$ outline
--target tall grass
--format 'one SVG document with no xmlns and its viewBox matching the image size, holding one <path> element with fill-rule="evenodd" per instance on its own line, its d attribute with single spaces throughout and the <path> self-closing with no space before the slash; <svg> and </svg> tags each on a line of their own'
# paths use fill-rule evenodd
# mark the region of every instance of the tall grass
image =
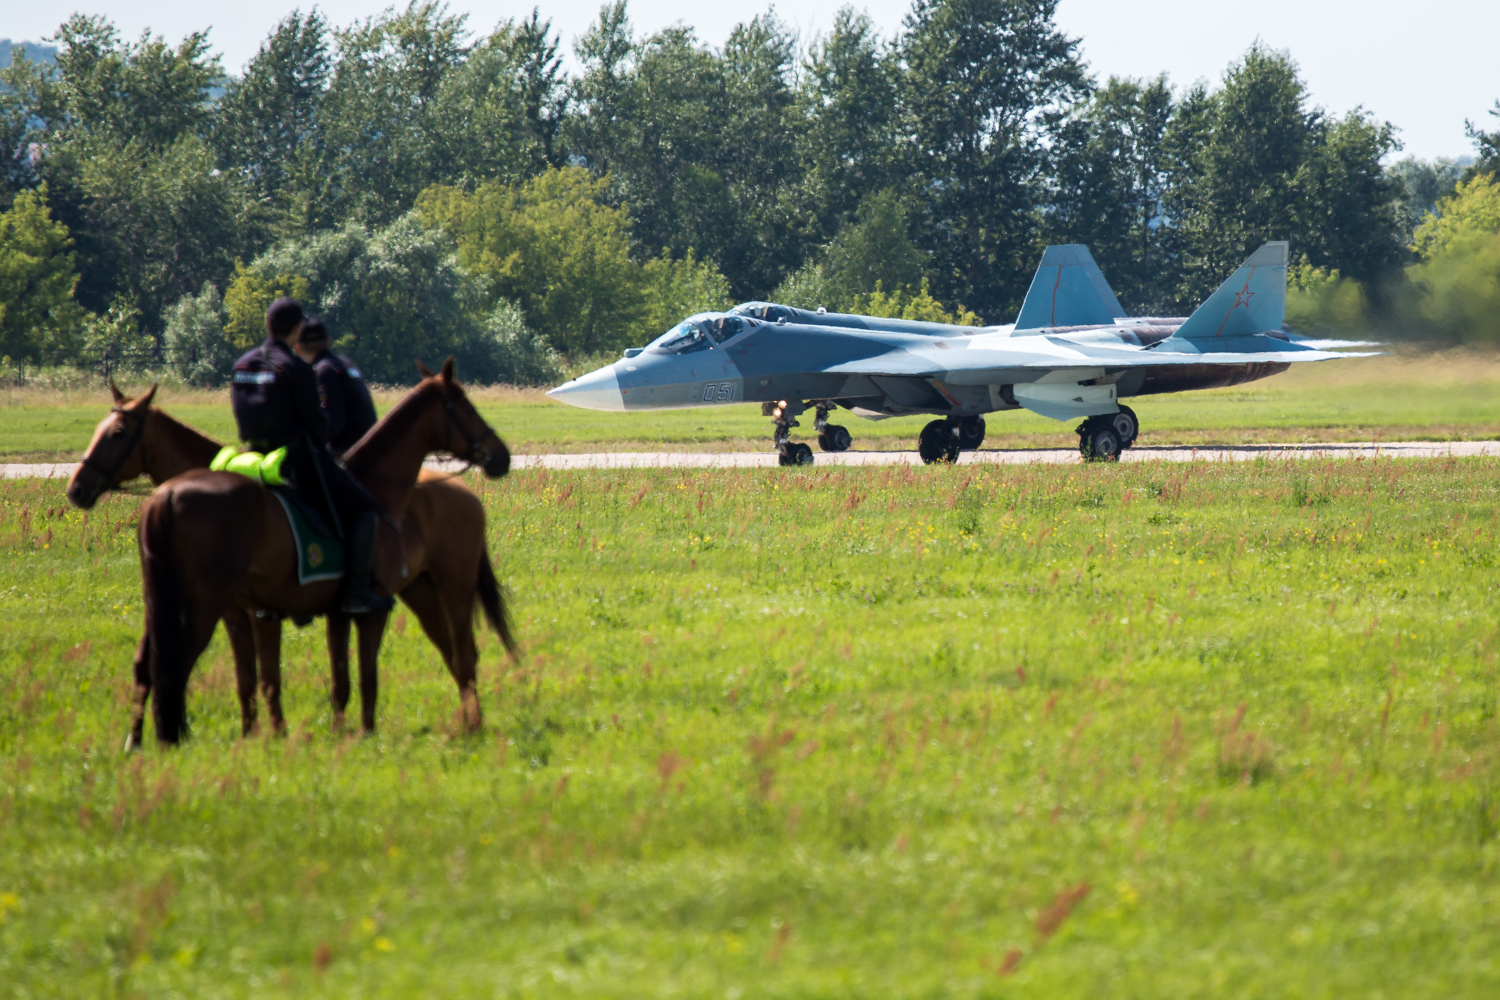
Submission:
<svg viewBox="0 0 1500 1000">
<path fill-rule="evenodd" d="M 331 732 L 320 630 L 286 630 L 289 737 L 240 740 L 227 648 L 216 638 L 189 693 L 194 737 L 180 751 L 119 755 L 140 606 L 132 524 L 139 498 L 115 495 L 86 517 L 64 506 L 60 483 L 0 482 L 0 979 L 14 995 L 387 996 L 599 995 L 1482 996 L 1497 988 L 1500 929 L 1496 548 L 1500 464 L 1490 459 L 1308 463 L 516 473 L 482 491 L 498 570 L 511 589 L 525 654 L 511 667 L 486 635 L 480 683 L 489 725 L 479 736 L 459 734 L 456 692 L 415 622 L 398 613 L 385 647 L 379 735 L 364 741 Z"/>
</svg>

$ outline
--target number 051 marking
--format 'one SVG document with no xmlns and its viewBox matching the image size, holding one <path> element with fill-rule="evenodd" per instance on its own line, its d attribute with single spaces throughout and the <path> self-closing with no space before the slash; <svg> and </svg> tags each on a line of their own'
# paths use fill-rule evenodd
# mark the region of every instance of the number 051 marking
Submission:
<svg viewBox="0 0 1500 1000">
<path fill-rule="evenodd" d="M 701 399 L 703 403 L 716 403 L 733 401 L 735 386 L 734 382 L 721 382 L 715 383 L 711 382 L 704 385 Z"/>
</svg>

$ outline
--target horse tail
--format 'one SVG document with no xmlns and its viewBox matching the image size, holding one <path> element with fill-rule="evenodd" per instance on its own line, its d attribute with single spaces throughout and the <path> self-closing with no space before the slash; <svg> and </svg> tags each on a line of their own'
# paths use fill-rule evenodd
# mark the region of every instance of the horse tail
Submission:
<svg viewBox="0 0 1500 1000">
<path fill-rule="evenodd" d="M 518 647 L 511 630 L 508 612 L 505 607 L 502 589 L 494 573 L 487 551 L 483 551 L 480 559 L 476 584 L 477 598 L 487 619 L 498 634 L 511 659 L 518 662 Z"/>
<path fill-rule="evenodd" d="M 186 734 L 186 692 L 188 632 L 186 603 L 172 544 L 175 517 L 173 492 L 169 489 L 158 493 L 146 506 L 141 518 L 138 534 L 144 587 L 146 627 L 154 720 L 159 741 L 176 745 Z"/>
</svg>

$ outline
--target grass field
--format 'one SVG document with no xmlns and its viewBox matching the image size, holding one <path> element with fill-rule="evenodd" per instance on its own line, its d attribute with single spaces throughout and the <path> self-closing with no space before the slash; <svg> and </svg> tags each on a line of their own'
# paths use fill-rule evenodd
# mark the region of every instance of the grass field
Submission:
<svg viewBox="0 0 1500 1000">
<path fill-rule="evenodd" d="M 1500 437 L 1500 352 L 1465 350 L 1435 352 L 1404 350 L 1391 356 L 1303 365 L 1279 376 L 1231 389 L 1146 397 L 1129 401 L 1142 420 L 1142 446 L 1338 441 L 1487 439 Z M 588 412 L 548 400 L 540 390 L 477 389 L 481 410 L 517 453 L 608 451 L 710 450 L 770 451 L 770 425 L 757 406 L 742 405 L 629 414 Z M 103 388 L 93 391 L 14 388 L 0 391 L 0 462 L 76 460 L 111 402 Z M 1022 410 L 990 416 L 986 448 L 1077 447 L 1076 421 L 1057 422 Z M 167 387 L 161 391 L 160 404 L 181 418 L 226 442 L 235 434 L 226 394 Z M 911 450 L 927 416 L 870 422 L 846 413 L 842 418 L 861 450 Z M 794 435 L 812 441 L 811 413 Z M 382 408 L 399 396 L 390 391 L 379 395 Z"/>
<path fill-rule="evenodd" d="M 497 568 L 511 588 L 525 659 L 512 668 L 488 635 L 481 669 L 488 728 L 474 737 L 455 733 L 456 691 L 414 622 L 398 617 L 386 643 L 379 735 L 362 740 L 331 733 L 320 629 L 287 630 L 289 738 L 238 739 L 232 672 L 220 637 L 200 664 L 189 698 L 195 735 L 181 750 L 120 757 L 140 603 L 132 521 L 139 497 L 116 494 L 86 517 L 64 506 L 61 482 L 0 482 L 0 991 L 8 996 L 373 997 L 1488 997 L 1500 990 L 1500 753 L 1496 552 L 1500 463 L 1490 459 L 1233 464 L 519 473 L 483 488 Z"/>
</svg>

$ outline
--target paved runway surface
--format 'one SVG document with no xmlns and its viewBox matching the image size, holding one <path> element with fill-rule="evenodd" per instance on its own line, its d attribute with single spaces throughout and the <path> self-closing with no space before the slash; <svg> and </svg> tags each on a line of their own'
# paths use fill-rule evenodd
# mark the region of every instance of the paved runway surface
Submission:
<svg viewBox="0 0 1500 1000">
<path fill-rule="evenodd" d="M 1123 461 L 1228 461 L 1342 458 L 1377 458 L 1500 457 L 1500 441 L 1457 441 L 1453 442 L 1366 442 L 1327 444 L 1280 444 L 1209 447 L 1182 446 L 1128 449 L 1122 457 Z M 725 468 L 776 467 L 776 454 L 769 452 L 688 452 L 515 455 L 513 464 L 515 468 L 582 469 L 641 468 Z M 959 464 L 1069 464 L 1082 462 L 1077 449 L 984 450 L 961 454 Z M 915 452 L 876 452 L 852 451 L 839 454 L 816 453 L 816 466 L 890 465 L 921 464 Z M 76 467 L 71 463 L 0 464 L 0 478 L 68 478 Z M 430 461 L 429 466 L 450 469 L 460 468 L 457 463 Z"/>
</svg>

